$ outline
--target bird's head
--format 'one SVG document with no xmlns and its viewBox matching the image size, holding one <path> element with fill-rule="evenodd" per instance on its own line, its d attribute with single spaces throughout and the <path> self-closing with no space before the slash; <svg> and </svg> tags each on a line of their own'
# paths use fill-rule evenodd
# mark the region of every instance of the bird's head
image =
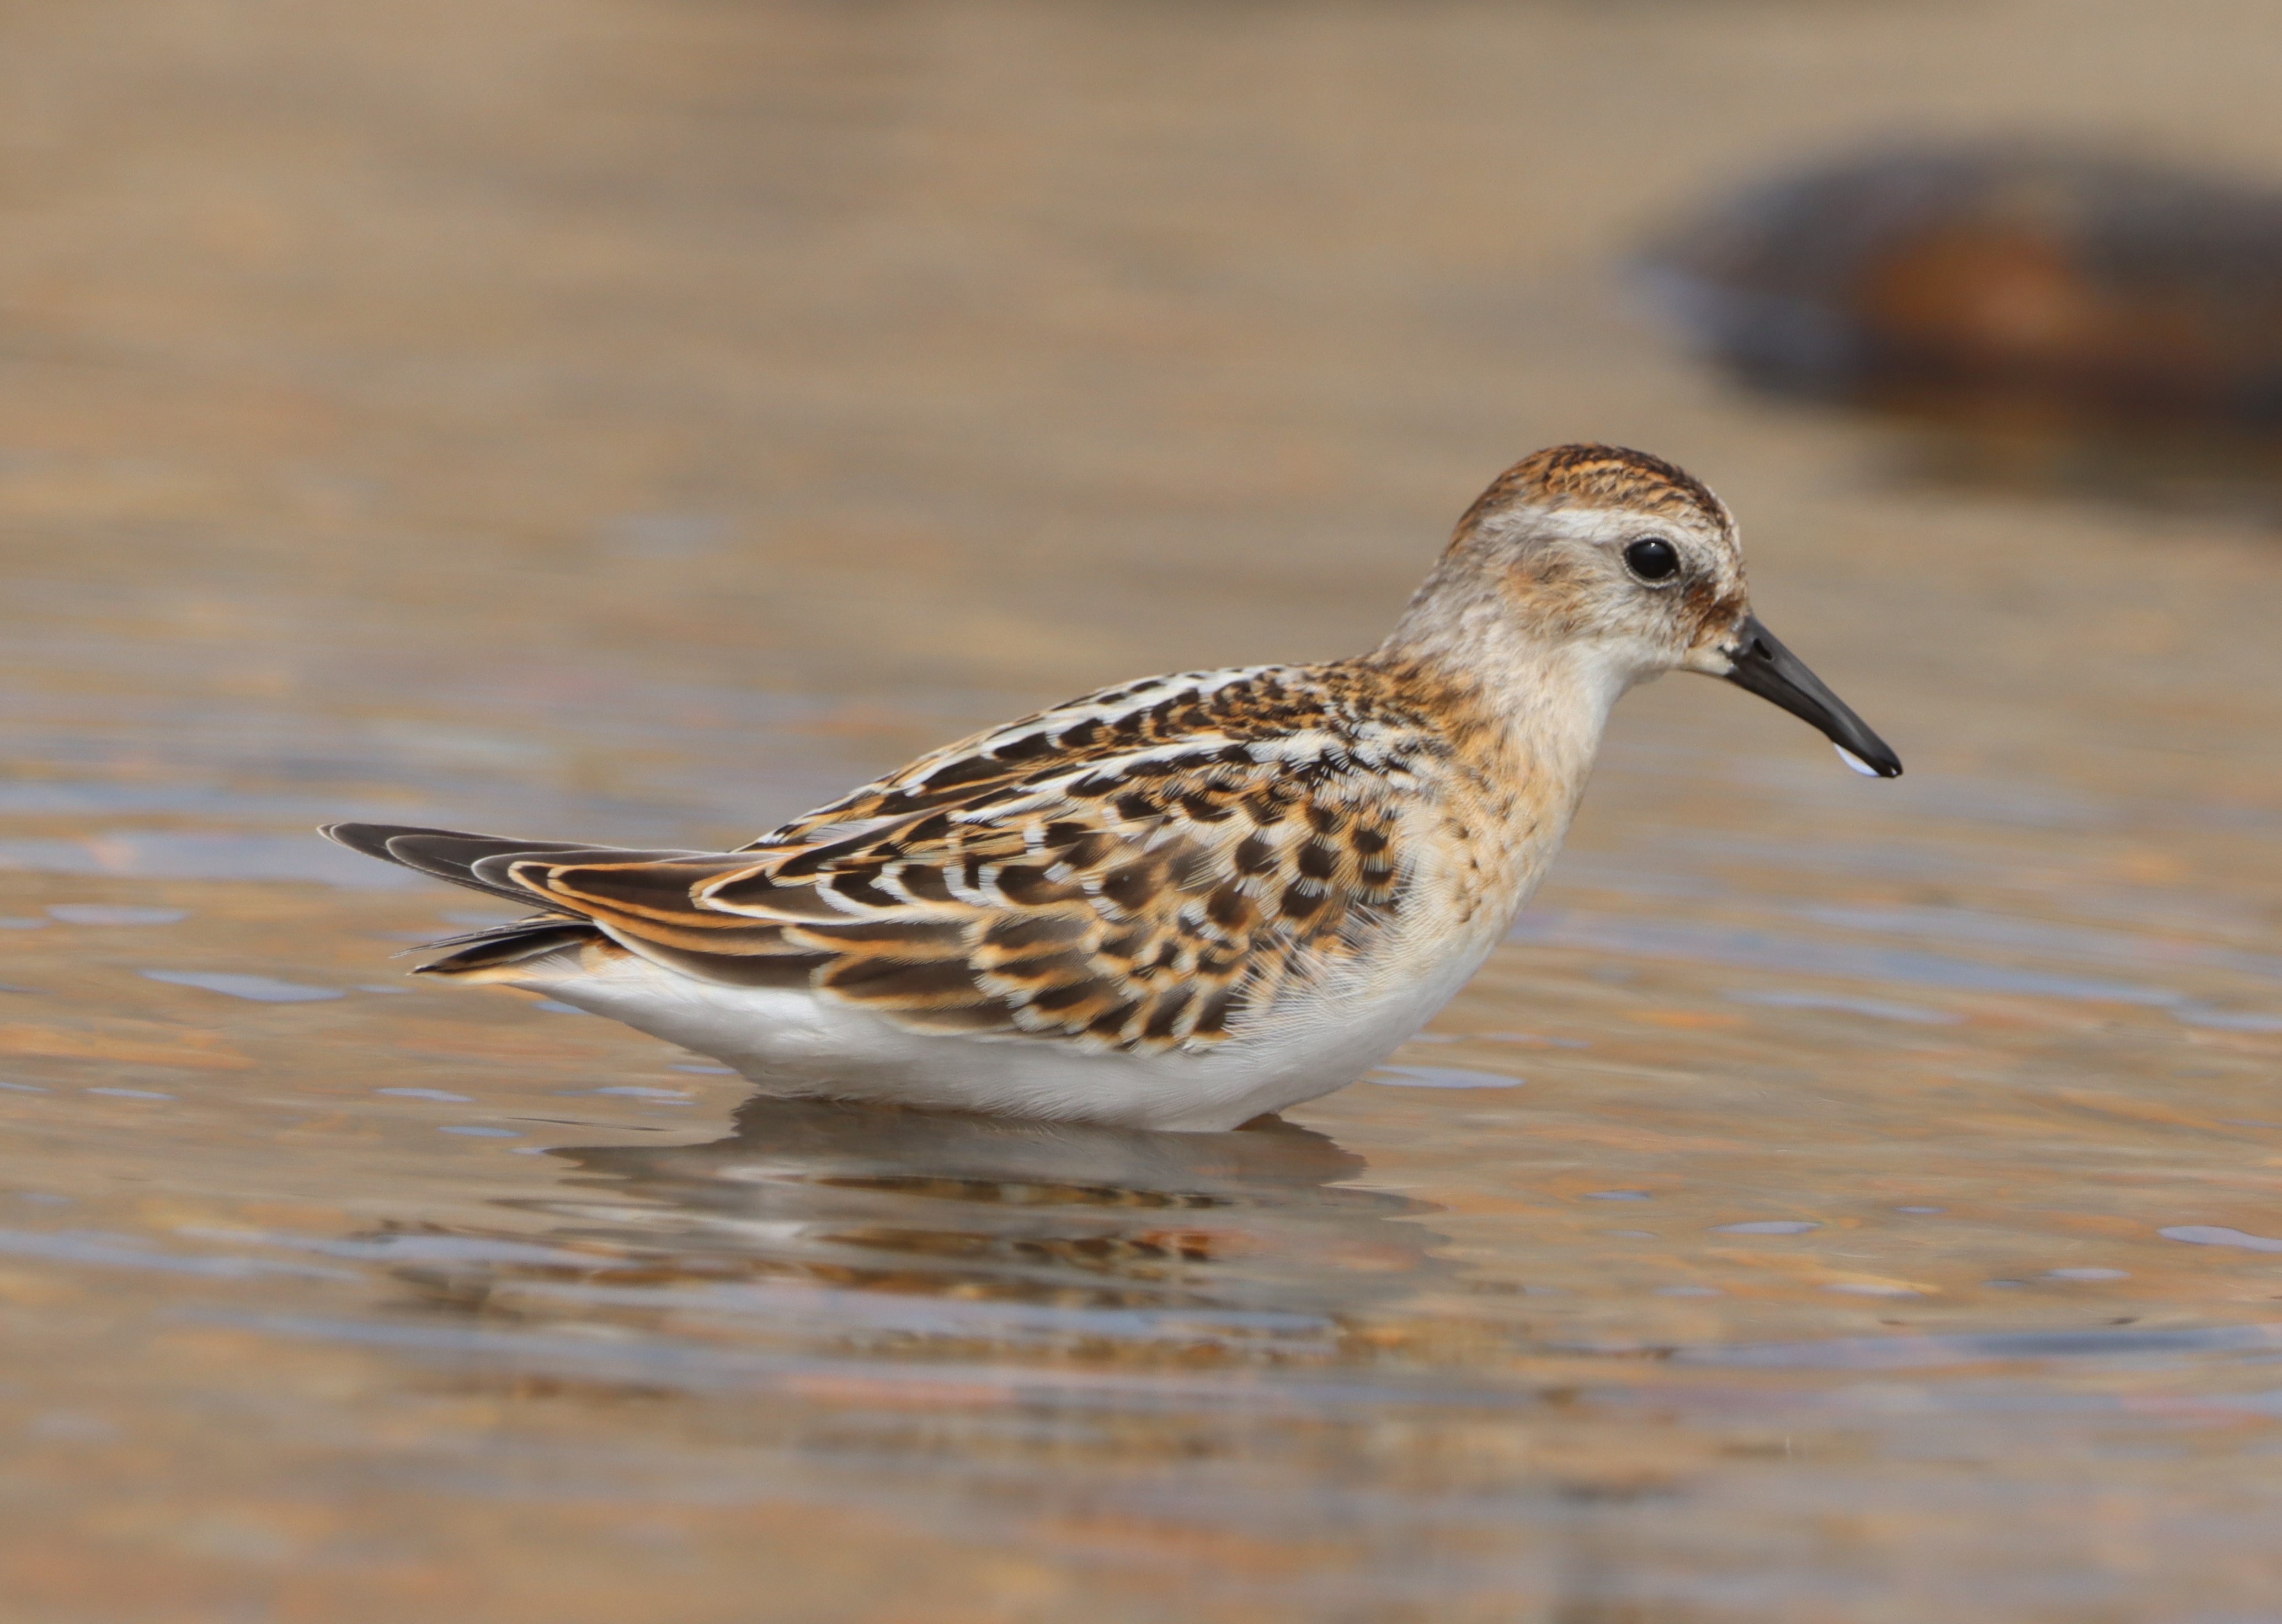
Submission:
<svg viewBox="0 0 2282 1624">
<path fill-rule="evenodd" d="M 1503 472 L 1465 513 L 1440 565 L 1415 600 L 1398 640 L 1509 645 L 1566 652 L 1602 676 L 1612 692 L 1674 669 L 1726 677 L 1814 724 L 1860 769 L 1885 777 L 1902 771 L 1896 754 L 1802 662 L 1760 624 L 1751 609 L 1735 523 L 1725 505 L 1701 482 L 1661 458 L 1624 448 L 1580 443 L 1541 450 Z"/>
</svg>

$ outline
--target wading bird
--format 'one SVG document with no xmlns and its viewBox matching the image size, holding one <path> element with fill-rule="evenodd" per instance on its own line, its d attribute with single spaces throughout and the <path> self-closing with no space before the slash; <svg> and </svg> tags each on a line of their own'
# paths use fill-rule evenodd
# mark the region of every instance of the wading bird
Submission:
<svg viewBox="0 0 2282 1624">
<path fill-rule="evenodd" d="M 732 852 L 631 850 L 379 824 L 338 824 L 323 831 L 344 846 L 537 909 L 529 918 L 435 944 L 452 950 L 418 973 L 530 989 L 729 1063 L 766 1090 L 1159 1129 L 1220 1130 L 1344 1087 L 1412 1036 L 1474 973 L 1547 873 L 1576 808 L 1614 702 L 1634 685 L 1674 669 L 1724 677 L 1814 723 L 1864 772 L 1897 776 L 1898 758 L 1750 613 L 1733 519 L 1705 485 L 1663 460 L 1624 448 L 1574 444 L 1540 451 L 1503 473 L 1465 514 L 1442 557 L 1380 647 L 1342 661 L 1174 673 L 1098 692 L 946 746 Z"/>
</svg>

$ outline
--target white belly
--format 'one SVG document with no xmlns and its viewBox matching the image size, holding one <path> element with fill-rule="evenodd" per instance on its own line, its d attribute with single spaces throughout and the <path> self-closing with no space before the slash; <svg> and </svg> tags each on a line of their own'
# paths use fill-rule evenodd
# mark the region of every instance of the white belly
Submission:
<svg viewBox="0 0 2282 1624">
<path fill-rule="evenodd" d="M 1216 1131 L 1336 1090 L 1356 1079 L 1417 1032 L 1471 976 L 1489 947 L 1465 943 L 1440 961 L 1393 984 L 1329 983 L 1274 1009 L 1267 1019 L 1204 1052 L 1087 1053 L 1060 1039 L 919 1033 L 803 990 L 749 989 L 702 981 L 628 955 L 599 969 L 551 971 L 554 962 L 541 961 L 519 985 L 730 1063 L 769 1093 L 835 1097 L 1142 1128 Z"/>
</svg>

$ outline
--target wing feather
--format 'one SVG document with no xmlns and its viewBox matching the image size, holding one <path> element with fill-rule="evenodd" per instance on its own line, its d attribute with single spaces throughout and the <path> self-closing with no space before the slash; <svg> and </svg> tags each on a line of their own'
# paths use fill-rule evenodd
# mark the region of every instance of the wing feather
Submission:
<svg viewBox="0 0 2282 1624">
<path fill-rule="evenodd" d="M 1404 763 L 1439 746 L 1439 734 L 1350 670 L 1265 669 L 1182 675 L 1091 696 L 936 752 L 734 853 L 634 852 L 500 841 L 433 852 L 477 885 L 592 921 L 623 946 L 688 974 L 741 986 L 800 986 L 910 1028 L 1058 1040 L 1090 1048 L 1199 1048 L 1219 1041 L 1286 990 L 1359 950 L 1401 910 L 1405 866 L 1398 839 L 1400 797 L 1427 793 Z"/>
</svg>

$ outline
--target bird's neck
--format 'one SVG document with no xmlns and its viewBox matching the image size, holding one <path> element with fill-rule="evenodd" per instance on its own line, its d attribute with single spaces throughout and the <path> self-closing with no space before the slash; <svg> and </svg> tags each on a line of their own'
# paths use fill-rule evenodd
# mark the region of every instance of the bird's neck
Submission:
<svg viewBox="0 0 2282 1624">
<path fill-rule="evenodd" d="M 1613 705 L 1641 675 L 1617 660 L 1603 642 L 1538 633 L 1517 620 L 1510 606 L 1493 599 L 1475 604 L 1415 603 L 1386 642 L 1364 659 L 1382 669 L 1405 692 L 1424 698 L 1437 713 L 1446 735 L 1484 795 L 1486 809 L 1508 829 L 1508 844 L 1516 862 L 1532 871 L 1523 881 L 1529 887 L 1562 839 L 1585 788 Z"/>
</svg>

